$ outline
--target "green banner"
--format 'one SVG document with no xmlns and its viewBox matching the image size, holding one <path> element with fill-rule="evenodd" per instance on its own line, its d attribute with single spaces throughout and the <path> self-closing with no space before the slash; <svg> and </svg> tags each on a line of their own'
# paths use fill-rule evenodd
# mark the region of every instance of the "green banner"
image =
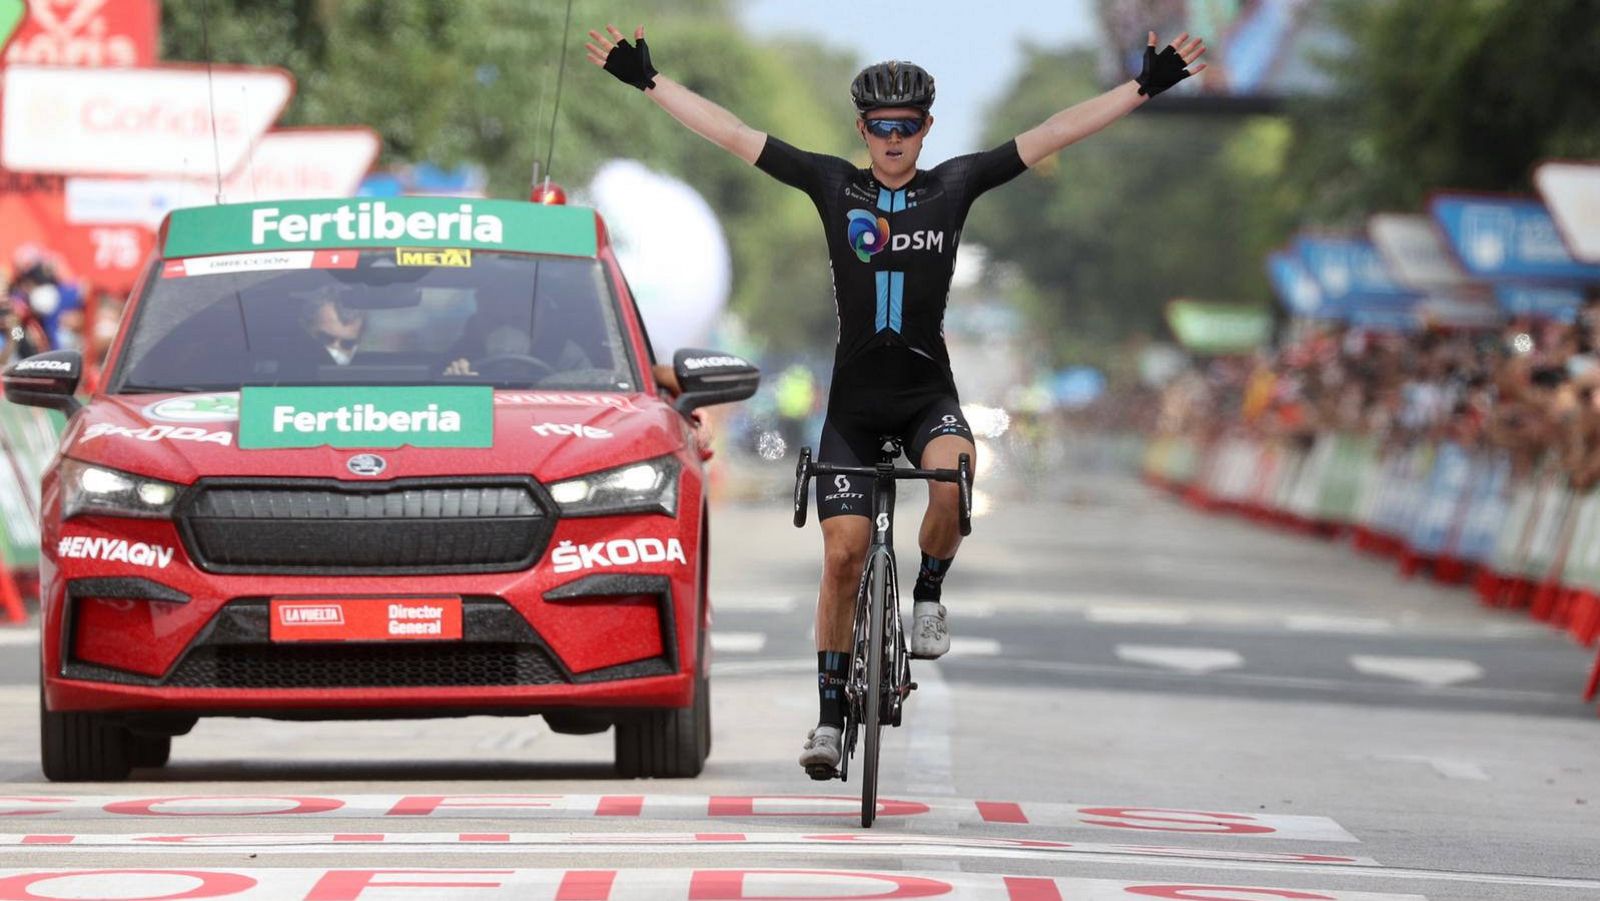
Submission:
<svg viewBox="0 0 1600 901">
<path fill-rule="evenodd" d="M 24 0 L 0 0 L 0 50 L 4 49 L 23 19 L 26 11 Z"/>
<path fill-rule="evenodd" d="M 490 448 L 493 435 L 493 389 L 489 386 L 412 387 L 245 387 L 241 389 L 239 443 L 241 449 L 295 448 L 327 446 L 339 448 L 394 448 L 408 445 L 418 447 Z"/>
<path fill-rule="evenodd" d="M 1272 312 L 1264 307 L 1235 304 L 1222 304 L 1180 299 L 1172 301 L 1166 307 L 1166 319 L 1178 342 L 1193 353 L 1224 354 L 1247 352 L 1263 346 L 1271 337 L 1273 323 Z"/>
<path fill-rule="evenodd" d="M 0 551 L 5 565 L 13 569 L 34 569 L 39 562 L 39 530 L 40 486 L 42 473 L 56 452 L 64 420 L 60 414 L 36 408 L 0 402 L 0 453 L 5 457 L 0 462 Z"/>
<path fill-rule="evenodd" d="M 516 201 L 425 197 L 396 198 L 307 200 L 210 206 L 174 210 L 169 221 L 162 255 L 169 258 L 243 252 L 378 247 L 422 247 L 467 248 L 594 257 L 598 246 L 594 210 L 579 207 L 553 206 Z"/>
</svg>

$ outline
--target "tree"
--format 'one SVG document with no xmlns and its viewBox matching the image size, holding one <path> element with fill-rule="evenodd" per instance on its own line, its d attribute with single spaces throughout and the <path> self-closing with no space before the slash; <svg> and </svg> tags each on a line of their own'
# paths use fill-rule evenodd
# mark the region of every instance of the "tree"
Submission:
<svg viewBox="0 0 1600 901">
<path fill-rule="evenodd" d="M 1341 0 L 1328 8 L 1327 23 L 1346 36 L 1347 53 L 1327 62 L 1337 84 L 1332 97 L 1306 99 L 1296 110 L 1290 176 L 1312 221 L 1358 225 L 1370 211 L 1419 208 L 1430 191 L 1445 188 L 1528 192 L 1532 167 L 1544 157 L 1600 157 L 1600 58 L 1592 50 L 1600 41 L 1600 5 L 1590 0 L 1480 0 L 1440 3 L 1429 0 L 1393 0 L 1383 3 Z"/>
</svg>

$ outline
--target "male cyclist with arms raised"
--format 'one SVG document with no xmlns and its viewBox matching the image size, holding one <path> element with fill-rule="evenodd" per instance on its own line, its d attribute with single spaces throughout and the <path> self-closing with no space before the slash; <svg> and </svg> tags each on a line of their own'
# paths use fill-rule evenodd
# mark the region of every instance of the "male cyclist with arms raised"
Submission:
<svg viewBox="0 0 1600 901">
<path fill-rule="evenodd" d="M 909 458 L 922 468 L 956 468 L 960 454 L 976 455 L 971 432 L 963 418 L 943 336 L 943 318 L 961 229 L 973 200 L 1061 149 L 1104 128 L 1189 75 L 1188 66 L 1205 51 L 1202 41 L 1182 36 L 1159 52 L 1152 31 L 1140 77 L 1055 114 L 1043 123 L 994 149 L 950 160 L 928 171 L 916 168 L 935 95 L 933 77 L 911 62 L 885 62 L 865 68 L 850 85 L 859 130 L 872 162 L 865 170 L 837 157 L 805 152 L 747 126 L 733 114 L 654 70 L 641 25 L 631 42 L 608 24 L 609 39 L 591 30 L 589 60 L 641 91 L 685 126 L 813 199 L 822 219 L 830 255 L 839 328 L 831 390 L 817 460 L 839 466 L 869 466 L 877 462 L 880 436 L 898 435 Z M 865 481 L 840 476 L 818 481 L 817 505 L 824 541 L 824 562 L 816 622 L 821 713 L 799 760 L 813 778 L 831 778 L 840 760 L 840 736 L 846 709 L 843 691 L 852 640 L 855 595 L 871 535 Z M 929 503 L 919 533 L 921 564 L 913 592 L 912 655 L 935 659 L 950 648 L 940 587 L 960 544 L 957 485 L 929 482 Z"/>
</svg>

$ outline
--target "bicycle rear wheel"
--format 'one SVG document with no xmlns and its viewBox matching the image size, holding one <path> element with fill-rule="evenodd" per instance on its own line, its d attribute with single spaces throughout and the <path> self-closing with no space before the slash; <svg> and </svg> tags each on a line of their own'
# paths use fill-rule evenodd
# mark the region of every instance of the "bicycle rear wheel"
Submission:
<svg viewBox="0 0 1600 901">
<path fill-rule="evenodd" d="M 884 678 L 885 674 L 885 611 L 887 607 L 888 555 L 880 553 L 874 556 L 867 591 L 868 600 L 867 611 L 868 626 L 867 647 L 867 692 L 862 704 L 865 738 L 862 779 L 862 824 L 866 829 L 872 826 L 876 816 L 879 761 L 883 723 Z"/>
</svg>

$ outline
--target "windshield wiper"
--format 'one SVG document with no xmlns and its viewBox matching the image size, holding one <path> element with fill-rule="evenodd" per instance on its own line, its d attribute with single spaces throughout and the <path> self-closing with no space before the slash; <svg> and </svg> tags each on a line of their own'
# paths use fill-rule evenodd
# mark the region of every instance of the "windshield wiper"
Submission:
<svg viewBox="0 0 1600 901">
<path fill-rule="evenodd" d="M 171 386 L 123 385 L 117 393 L 192 393 L 237 390 L 224 386 L 189 386 L 181 385 Z"/>
</svg>

